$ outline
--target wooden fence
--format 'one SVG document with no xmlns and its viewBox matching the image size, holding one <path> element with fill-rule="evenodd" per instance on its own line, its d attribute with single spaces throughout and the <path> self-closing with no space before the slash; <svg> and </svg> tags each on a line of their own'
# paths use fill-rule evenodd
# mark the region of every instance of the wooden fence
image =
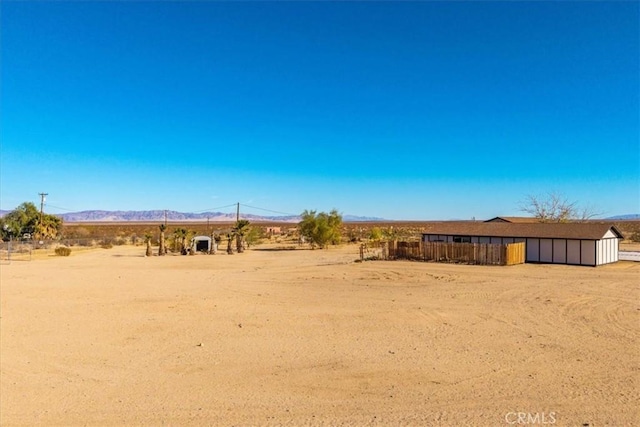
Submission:
<svg viewBox="0 0 640 427">
<path fill-rule="evenodd" d="M 503 245 L 499 244 L 469 243 L 429 242 L 405 242 L 392 241 L 387 242 L 386 259 L 403 259 L 428 261 L 462 263 L 484 265 L 510 265 L 521 264 L 525 262 L 525 243 L 521 242 Z"/>
</svg>

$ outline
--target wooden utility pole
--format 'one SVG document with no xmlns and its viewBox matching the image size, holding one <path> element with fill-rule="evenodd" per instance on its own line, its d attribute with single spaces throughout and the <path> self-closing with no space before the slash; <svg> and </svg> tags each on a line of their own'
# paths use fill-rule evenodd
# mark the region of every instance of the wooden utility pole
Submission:
<svg viewBox="0 0 640 427">
<path fill-rule="evenodd" d="M 41 199 L 40 216 L 40 220 L 39 225 L 40 231 L 39 229 L 40 238 L 42 238 L 43 230 L 44 229 L 43 222 L 43 210 L 45 199 L 48 194 L 49 193 L 39 193 Z"/>
<path fill-rule="evenodd" d="M 240 209 L 240 205 L 238 201 L 237 206 L 237 210 L 236 221 L 239 221 Z"/>
<path fill-rule="evenodd" d="M 40 217 L 40 221 L 42 224 L 43 216 L 43 208 L 46 197 L 49 194 L 47 193 L 39 193 L 39 194 L 41 198 L 41 202 Z"/>
</svg>

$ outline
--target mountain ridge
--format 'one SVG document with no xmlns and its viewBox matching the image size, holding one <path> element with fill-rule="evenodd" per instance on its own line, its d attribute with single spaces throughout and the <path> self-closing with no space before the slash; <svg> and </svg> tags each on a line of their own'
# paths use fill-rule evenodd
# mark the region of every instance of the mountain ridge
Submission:
<svg viewBox="0 0 640 427">
<path fill-rule="evenodd" d="M 605 218 L 607 220 L 640 220 L 640 214 L 627 214 L 623 215 L 618 215 Z"/>
<path fill-rule="evenodd" d="M 53 215 L 61 217 L 63 221 L 72 223 L 77 222 L 159 222 L 165 220 L 165 210 L 86 210 Z M 192 221 L 233 222 L 236 218 L 236 213 L 208 212 L 192 213 L 167 210 L 167 221 L 182 221 L 187 222 Z M 300 221 L 300 215 L 265 216 L 252 214 L 241 214 L 241 218 L 256 222 L 288 222 L 295 223 Z M 378 217 L 360 216 L 345 214 L 342 219 L 346 222 L 373 222 L 394 221 Z M 612 216 L 601 219 L 611 221 L 640 220 L 640 214 L 625 214 Z M 0 210 L 0 218 L 8 214 L 12 210 Z"/>
<path fill-rule="evenodd" d="M 198 213 L 182 212 L 170 210 L 140 210 L 142 211 L 130 210 L 125 211 L 119 210 L 114 211 L 106 210 L 87 210 L 83 211 L 73 212 L 55 215 L 63 219 L 64 222 L 72 223 L 77 222 L 161 222 L 165 220 L 174 222 L 178 221 L 183 222 L 201 222 L 205 221 L 216 222 L 234 222 L 236 219 L 236 213 L 210 212 L 202 212 Z M 294 215 L 267 216 L 241 213 L 240 218 L 255 222 L 287 222 L 296 223 L 300 221 L 300 215 Z M 350 215 L 343 215 L 343 221 L 348 222 L 379 221 L 386 220 L 382 218 Z M 12 211 L 2 210 L 0 216 L 1 217 Z"/>
</svg>

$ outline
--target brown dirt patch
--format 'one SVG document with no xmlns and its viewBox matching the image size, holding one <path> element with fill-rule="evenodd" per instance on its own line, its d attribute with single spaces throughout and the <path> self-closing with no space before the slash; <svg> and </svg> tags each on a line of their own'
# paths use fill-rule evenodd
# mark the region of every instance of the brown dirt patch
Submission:
<svg viewBox="0 0 640 427">
<path fill-rule="evenodd" d="M 552 413 L 558 425 L 633 425 L 640 417 L 638 409 L 640 368 L 638 346 L 640 313 L 637 264 L 624 262 L 598 268 L 540 265 L 489 267 L 395 261 L 355 263 L 358 246 L 326 250 L 253 250 L 237 255 L 144 257 L 144 248 L 124 246 L 0 266 L 0 369 L 0 425 L 505 425 L 508 412 Z"/>
</svg>

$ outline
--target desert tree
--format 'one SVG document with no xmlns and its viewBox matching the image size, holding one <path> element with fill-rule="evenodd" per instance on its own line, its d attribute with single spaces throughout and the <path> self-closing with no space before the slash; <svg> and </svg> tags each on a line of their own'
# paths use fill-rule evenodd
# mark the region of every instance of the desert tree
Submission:
<svg viewBox="0 0 640 427">
<path fill-rule="evenodd" d="M 210 255 L 214 255 L 216 252 L 216 247 L 218 242 L 216 239 L 217 237 L 214 230 L 211 230 L 210 233 L 210 242 L 209 253 Z"/>
<path fill-rule="evenodd" d="M 328 213 L 322 212 L 318 213 L 314 210 L 305 210 L 301 215 L 301 220 L 298 226 L 300 235 L 314 247 L 326 248 L 330 244 L 338 244 L 341 240 L 342 217 L 335 209 Z"/>
<path fill-rule="evenodd" d="M 236 249 L 238 253 L 244 252 L 244 239 L 245 235 L 249 232 L 250 228 L 250 222 L 245 219 L 241 219 L 237 221 L 232 230 L 232 235 L 235 236 L 236 244 Z"/>
<path fill-rule="evenodd" d="M 182 228 L 178 228 L 174 230 L 174 249 L 177 249 L 182 255 L 186 255 L 187 251 L 186 243 L 189 233 L 188 229 Z"/>
<path fill-rule="evenodd" d="M 42 221 L 38 221 L 37 233 L 41 239 L 54 239 L 59 236 L 62 228 L 62 219 L 56 216 L 52 215 L 42 215 Z"/>
<path fill-rule="evenodd" d="M 37 234 L 39 238 L 48 239 L 56 238 L 61 233 L 63 222 L 61 218 L 57 216 L 48 214 L 41 214 L 35 205 L 30 202 L 25 202 L 0 219 L 0 231 L 3 240 L 8 239 L 10 231 L 13 236 L 20 236 L 26 233 Z"/>
<path fill-rule="evenodd" d="M 582 221 L 586 221 L 600 215 L 591 207 L 580 206 L 576 201 L 571 201 L 565 196 L 558 193 L 552 192 L 545 195 L 528 195 L 525 201 L 521 205 L 520 210 L 536 218 L 541 222 L 554 222 L 558 223 L 574 221 L 578 222 Z"/>
<path fill-rule="evenodd" d="M 227 249 L 226 251 L 228 255 L 232 255 L 234 252 L 233 253 L 232 243 L 233 237 L 232 233 L 228 233 L 226 236 L 227 240 Z"/>
<path fill-rule="evenodd" d="M 167 251 L 165 239 L 165 233 L 167 226 L 164 224 L 160 224 L 159 226 L 160 234 L 159 245 L 158 256 L 162 256 L 166 255 Z"/>
<path fill-rule="evenodd" d="M 151 243 L 153 235 L 149 232 L 148 232 L 144 234 L 146 246 L 146 251 L 145 256 L 149 257 L 152 256 L 152 250 Z"/>
<path fill-rule="evenodd" d="M 264 232 L 262 228 L 258 227 L 255 227 L 251 226 L 245 236 L 245 241 L 247 245 L 247 247 L 249 247 L 258 243 L 263 238 L 264 234 Z"/>
</svg>

